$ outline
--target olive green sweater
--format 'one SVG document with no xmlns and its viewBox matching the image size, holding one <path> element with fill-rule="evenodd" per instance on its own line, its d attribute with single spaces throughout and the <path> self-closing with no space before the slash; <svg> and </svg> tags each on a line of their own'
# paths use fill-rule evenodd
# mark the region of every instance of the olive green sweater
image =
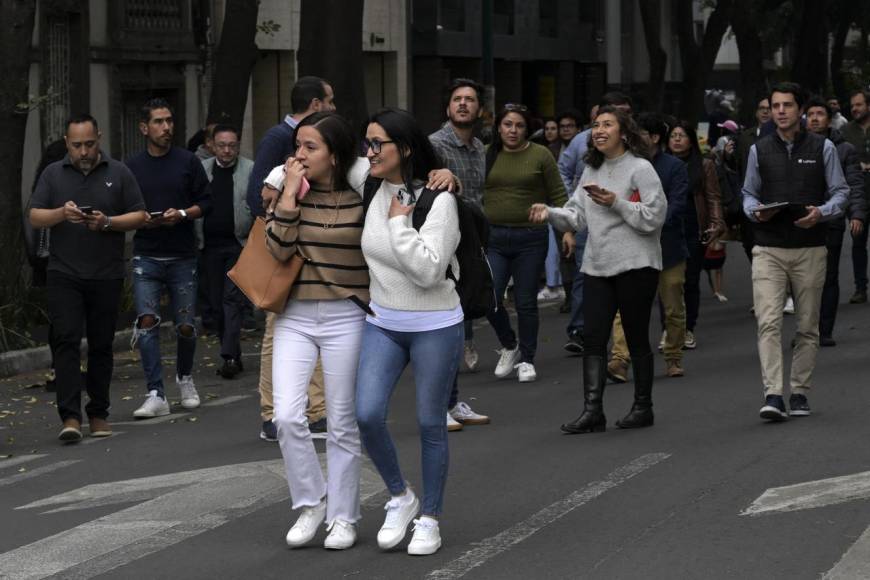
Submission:
<svg viewBox="0 0 870 580">
<path fill-rule="evenodd" d="M 529 142 L 529 146 L 525 149 L 516 152 L 501 150 L 486 179 L 483 200 L 485 213 L 491 224 L 515 227 L 546 227 L 546 225 L 533 224 L 528 221 L 529 207 L 535 203 L 545 203 L 551 206 L 560 207 L 566 203 L 567 197 L 556 163 L 550 151 L 541 145 Z"/>
</svg>

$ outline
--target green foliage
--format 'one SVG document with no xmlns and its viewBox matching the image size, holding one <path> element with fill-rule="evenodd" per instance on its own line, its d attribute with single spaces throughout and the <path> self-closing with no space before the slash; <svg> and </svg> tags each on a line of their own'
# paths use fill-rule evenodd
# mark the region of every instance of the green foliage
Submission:
<svg viewBox="0 0 870 580">
<path fill-rule="evenodd" d="M 31 289 L 15 294 L 13 298 L 0 306 L 0 352 L 32 347 L 38 344 L 32 337 L 29 329 L 35 326 L 48 324 L 48 317 L 44 307 L 45 301 L 44 293 L 38 289 Z"/>
</svg>

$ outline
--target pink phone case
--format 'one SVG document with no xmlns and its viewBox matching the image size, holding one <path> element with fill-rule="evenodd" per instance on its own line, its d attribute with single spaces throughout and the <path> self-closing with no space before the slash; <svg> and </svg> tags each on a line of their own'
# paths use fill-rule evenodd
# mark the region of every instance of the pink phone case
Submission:
<svg viewBox="0 0 870 580">
<path fill-rule="evenodd" d="M 307 179 L 303 177 L 300 186 L 300 188 L 297 194 L 297 199 L 302 200 L 310 189 L 310 185 Z"/>
</svg>

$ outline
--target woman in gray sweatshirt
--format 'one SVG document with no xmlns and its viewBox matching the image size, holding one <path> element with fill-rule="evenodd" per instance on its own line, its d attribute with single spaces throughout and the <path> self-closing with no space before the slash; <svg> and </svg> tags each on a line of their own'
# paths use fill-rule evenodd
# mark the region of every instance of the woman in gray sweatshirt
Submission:
<svg viewBox="0 0 870 580">
<path fill-rule="evenodd" d="M 588 239 L 583 258 L 584 288 L 584 352 L 583 363 L 584 409 L 579 418 L 561 427 L 567 433 L 583 433 L 606 430 L 606 420 L 603 410 L 603 393 L 606 377 L 606 351 L 615 314 L 620 311 L 633 364 L 635 380 L 635 399 L 630 413 L 616 424 L 621 428 L 645 427 L 653 424 L 651 393 L 653 378 L 653 357 L 648 336 L 650 314 L 662 265 L 660 234 L 666 216 L 667 202 L 661 183 L 653 167 L 644 157 L 645 148 L 637 127 L 631 117 L 615 107 L 601 107 L 594 120 L 584 170 L 577 191 L 562 209 L 535 203 L 530 210 L 530 221 L 540 223 L 547 221 L 560 231 L 588 229 Z"/>
</svg>

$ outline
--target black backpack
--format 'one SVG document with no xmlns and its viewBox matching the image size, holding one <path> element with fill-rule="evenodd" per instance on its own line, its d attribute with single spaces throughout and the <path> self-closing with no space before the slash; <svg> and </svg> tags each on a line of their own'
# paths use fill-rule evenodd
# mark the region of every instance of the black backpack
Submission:
<svg viewBox="0 0 870 580">
<path fill-rule="evenodd" d="M 489 224 L 481 209 L 456 195 L 459 226 L 461 238 L 456 253 L 460 268 L 460 279 L 456 279 L 449 265 L 446 276 L 455 282 L 465 319 L 470 320 L 484 317 L 495 308 L 497 303 L 494 289 L 492 272 L 486 254 L 489 235 Z M 442 193 L 449 193 L 444 190 L 436 191 L 424 188 L 417 200 L 412 216 L 412 225 L 418 232 L 424 223 L 436 197 Z M 380 186 L 382 180 L 370 177 L 365 182 L 363 200 L 364 212 L 367 212 L 370 204 Z"/>
</svg>

